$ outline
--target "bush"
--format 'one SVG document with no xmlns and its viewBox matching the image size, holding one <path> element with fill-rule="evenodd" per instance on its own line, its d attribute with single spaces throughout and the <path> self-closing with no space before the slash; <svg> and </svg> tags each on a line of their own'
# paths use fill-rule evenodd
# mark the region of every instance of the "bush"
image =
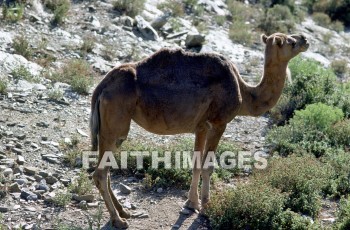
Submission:
<svg viewBox="0 0 350 230">
<path fill-rule="evenodd" d="M 279 189 L 282 193 L 286 193 L 287 197 L 285 207 L 290 209 L 295 212 L 299 212 L 316 217 L 320 211 L 321 205 L 321 195 L 323 190 L 330 184 L 333 173 L 332 169 L 326 166 L 312 156 L 306 156 L 300 157 L 293 155 L 286 158 L 278 158 L 270 161 L 267 169 L 256 174 L 253 180 L 268 184 L 274 188 Z"/>
<path fill-rule="evenodd" d="M 282 212 L 275 220 L 273 229 L 284 230 L 313 230 L 311 229 L 317 230 L 322 228 L 319 224 L 315 223 L 306 217 L 302 216 L 299 214 L 294 212 L 287 209 L 288 210 Z"/>
<path fill-rule="evenodd" d="M 14 48 L 15 53 L 23 56 L 24 57 L 29 60 L 32 56 L 32 50 L 28 41 L 24 35 L 20 35 L 22 36 L 16 36 L 13 41 L 12 47 Z"/>
<path fill-rule="evenodd" d="M 185 5 L 182 1 L 178 0 L 166 0 L 166 1 L 161 3 L 157 5 L 158 8 L 164 11 L 164 10 L 168 10 L 171 11 L 172 15 L 175 16 L 180 17 L 184 15 L 185 11 Z"/>
<path fill-rule="evenodd" d="M 56 205 L 62 207 L 63 207 L 67 206 L 69 202 L 70 202 L 72 198 L 72 194 L 65 190 L 59 190 L 53 198 L 52 202 Z"/>
<path fill-rule="evenodd" d="M 344 120 L 337 123 L 331 127 L 328 133 L 329 133 L 330 139 L 331 141 L 334 146 L 341 146 L 350 147 L 350 122 L 349 118 Z"/>
<path fill-rule="evenodd" d="M 232 23 L 229 28 L 229 38 L 234 41 L 245 45 L 251 45 L 252 43 L 252 37 L 251 30 L 250 26 L 241 21 L 237 21 Z"/>
<path fill-rule="evenodd" d="M 336 228 L 334 229 L 345 230 L 350 229 L 350 198 L 342 198 L 339 203 L 339 210 L 337 214 Z"/>
<path fill-rule="evenodd" d="M 113 5 L 114 9 L 119 11 L 122 13 L 127 15 L 131 17 L 135 17 L 137 15 L 141 13 L 144 8 L 145 0 L 140 0 L 136 1 L 132 0 L 117 0 L 113 2 Z"/>
<path fill-rule="evenodd" d="M 21 79 L 25 80 L 29 82 L 39 83 L 41 81 L 39 77 L 37 76 L 32 75 L 28 69 L 24 66 L 22 65 L 12 70 L 11 74 L 16 81 L 17 81 Z"/>
<path fill-rule="evenodd" d="M 280 193 L 278 190 L 273 188 L 268 185 L 254 181 L 254 182 L 247 184 L 239 184 L 236 189 L 225 190 L 218 192 L 212 194 L 211 201 L 207 210 L 206 213 L 209 217 L 211 227 L 214 229 L 272 229 L 276 217 L 282 213 L 284 203 L 286 200 L 285 195 Z"/>
<path fill-rule="evenodd" d="M 335 73 L 336 74 L 341 77 L 342 76 L 348 72 L 348 64 L 347 60 L 343 59 L 337 59 L 339 60 L 335 60 L 331 62 L 331 67 Z"/>
<path fill-rule="evenodd" d="M 68 0 L 45 0 L 44 5 L 54 13 L 54 15 L 51 21 L 52 24 L 55 25 L 62 24 L 64 20 L 67 15 L 70 8 L 70 1 Z"/>
<path fill-rule="evenodd" d="M 317 25 L 319 25 L 323 27 L 329 28 L 331 24 L 331 20 L 329 16 L 328 15 L 324 13 L 317 12 L 312 15 L 314 21 L 315 21 Z"/>
<path fill-rule="evenodd" d="M 7 82 L 3 80 L 0 78 L 0 94 L 5 94 L 7 91 Z"/>
<path fill-rule="evenodd" d="M 345 195 L 350 193 L 350 154 L 341 149 L 334 149 L 334 150 L 327 153 L 326 155 L 322 157 L 322 161 L 329 165 L 333 168 L 334 172 L 333 179 L 332 183 L 328 189 L 327 187 L 327 194 L 333 195 L 333 196 L 337 197 L 341 195 Z"/>
<path fill-rule="evenodd" d="M 25 6 L 24 4 L 18 3 L 16 2 L 15 4 L 8 6 L 7 7 L 6 3 L 3 3 L 2 8 L 2 13 L 4 20 L 6 20 L 12 22 L 16 22 L 22 19 L 23 17 Z"/>
<path fill-rule="evenodd" d="M 267 141 L 271 143 L 274 149 L 283 155 L 287 155 L 291 153 L 311 153 L 318 157 L 324 155 L 331 147 L 331 143 L 329 139 L 328 132 L 333 124 L 341 120 L 344 116 L 342 111 L 338 108 L 336 108 L 319 103 L 308 105 L 304 110 L 296 111 L 295 116 L 291 119 L 287 125 L 273 128 L 269 131 Z"/>
<path fill-rule="evenodd" d="M 293 83 L 286 86 L 280 99 L 276 106 L 271 111 L 271 116 L 275 123 L 280 124 L 284 123 L 293 116 L 295 110 L 305 109 L 305 105 L 319 102 L 333 105 L 337 105 L 337 101 L 333 99 L 335 97 L 335 93 L 339 90 L 335 75 L 331 69 L 326 69 L 315 61 L 308 59 L 304 60 L 299 57 L 290 60 L 289 66 L 292 76 Z"/>
<path fill-rule="evenodd" d="M 87 37 L 85 38 L 84 38 L 82 46 L 81 45 L 80 50 L 84 53 L 91 53 L 93 49 L 95 46 L 95 39 L 92 37 Z"/>
<path fill-rule="evenodd" d="M 48 74 L 46 77 L 50 79 L 55 82 L 64 82 L 71 85 L 72 89 L 78 93 L 81 94 L 87 94 L 93 82 L 93 78 L 95 74 L 87 62 L 83 60 L 76 59 L 70 61 L 63 65 L 63 66 L 59 71 Z"/>
<path fill-rule="evenodd" d="M 63 97 L 63 92 L 61 90 L 57 89 L 53 89 L 48 92 L 48 96 L 49 100 L 56 101 L 60 101 Z"/>
<path fill-rule="evenodd" d="M 294 28 L 295 24 L 294 17 L 291 12 L 289 8 L 287 6 L 279 5 L 277 4 L 267 10 L 265 16 L 261 21 L 261 24 L 258 26 L 263 30 L 269 35 L 278 31 L 278 32 L 287 33 L 291 32 Z"/>
<path fill-rule="evenodd" d="M 91 194 L 92 192 L 93 185 L 91 179 L 90 181 L 89 176 L 87 172 L 83 170 L 81 170 L 78 175 L 77 179 L 72 182 L 72 184 L 70 184 L 69 189 L 71 192 L 76 194 L 81 195 Z"/>
</svg>

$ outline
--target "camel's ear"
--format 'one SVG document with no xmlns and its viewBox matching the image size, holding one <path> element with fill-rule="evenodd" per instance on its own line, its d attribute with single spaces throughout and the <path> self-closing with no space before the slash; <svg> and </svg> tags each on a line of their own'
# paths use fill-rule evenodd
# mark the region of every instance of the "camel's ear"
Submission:
<svg viewBox="0 0 350 230">
<path fill-rule="evenodd" d="M 274 37 L 273 39 L 273 43 L 271 44 L 281 46 L 283 45 L 283 39 L 279 37 Z"/>
<path fill-rule="evenodd" d="M 262 34 L 261 36 L 261 40 L 265 45 L 267 43 L 267 39 L 268 37 L 264 34 Z"/>
</svg>

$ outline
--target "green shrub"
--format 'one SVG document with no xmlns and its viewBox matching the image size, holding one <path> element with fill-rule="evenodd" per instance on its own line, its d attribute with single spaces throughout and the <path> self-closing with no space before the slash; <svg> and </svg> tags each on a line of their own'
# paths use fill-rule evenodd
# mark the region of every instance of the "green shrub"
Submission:
<svg viewBox="0 0 350 230">
<path fill-rule="evenodd" d="M 284 230 L 317 230 L 322 228 L 319 224 L 315 223 L 306 217 L 303 216 L 288 209 L 287 210 L 282 212 L 275 220 L 273 229 Z"/>
<path fill-rule="evenodd" d="M 48 98 L 53 101 L 60 101 L 63 97 L 63 92 L 61 90 L 57 89 L 53 89 L 49 91 L 48 94 Z"/>
<path fill-rule="evenodd" d="M 65 190 L 59 190 L 53 198 L 52 202 L 56 205 L 62 207 L 64 207 L 68 205 L 72 198 L 72 194 Z"/>
<path fill-rule="evenodd" d="M 4 2 L 2 6 L 2 11 L 3 19 L 12 22 L 16 22 L 22 19 L 23 17 L 25 6 L 25 5 L 21 3 L 16 2 L 8 7 Z"/>
<path fill-rule="evenodd" d="M 331 62 L 331 67 L 335 73 L 339 76 L 343 76 L 344 74 L 348 72 L 348 61 L 344 59 L 337 59 L 339 60 L 335 60 Z"/>
<path fill-rule="evenodd" d="M 329 16 L 328 15 L 324 13 L 317 12 L 312 15 L 313 19 L 315 22 L 317 24 L 323 27 L 329 28 L 331 24 L 331 20 Z"/>
<path fill-rule="evenodd" d="M 130 0 L 115 0 L 117 1 L 113 1 L 113 7 L 116 11 L 117 10 L 122 13 L 131 17 L 135 17 L 137 15 L 141 13 L 144 8 L 145 0 L 140 0 L 136 1 Z"/>
<path fill-rule="evenodd" d="M 245 45 L 251 45 L 252 43 L 252 37 L 251 30 L 250 26 L 246 24 L 242 21 L 238 21 L 232 23 L 229 28 L 229 38 L 234 41 Z"/>
<path fill-rule="evenodd" d="M 328 153 L 321 158 L 323 162 L 324 162 L 333 168 L 334 171 L 333 180 L 329 188 L 328 187 L 326 193 L 337 197 L 343 195 L 349 194 L 350 192 L 350 156 L 349 152 L 345 152 L 344 150 L 338 148 L 328 152 Z"/>
<path fill-rule="evenodd" d="M 331 69 L 326 69 L 317 62 L 309 59 L 304 60 L 299 57 L 296 57 L 290 61 L 289 66 L 292 76 L 293 83 L 286 86 L 280 99 L 276 106 L 271 111 L 271 116 L 275 123 L 282 124 L 293 116 L 295 110 L 304 109 L 307 104 L 311 104 L 319 102 L 333 105 L 337 105 L 337 101 L 333 99 L 335 96 L 334 94 L 339 90 L 335 75 Z"/>
<path fill-rule="evenodd" d="M 37 76 L 32 75 L 28 69 L 24 66 L 22 65 L 12 70 L 11 74 L 16 81 L 17 81 L 21 79 L 25 80 L 29 82 L 39 83 L 41 81 L 39 77 Z"/>
<path fill-rule="evenodd" d="M 0 78 L 0 94 L 5 94 L 7 91 L 7 82 L 3 80 Z"/>
<path fill-rule="evenodd" d="M 341 230 L 345 230 L 350 229 L 350 198 L 342 198 L 339 203 L 339 209 L 337 215 L 336 227 L 335 229 Z"/>
<path fill-rule="evenodd" d="M 285 195 L 281 194 L 278 190 L 271 187 L 265 184 L 256 182 L 245 184 L 239 184 L 236 189 L 231 189 L 212 193 L 211 201 L 207 210 L 206 213 L 209 217 L 211 227 L 214 229 L 271 229 L 276 218 L 282 211 L 285 200 Z"/>
<path fill-rule="evenodd" d="M 16 54 L 22 55 L 24 57 L 29 60 L 32 56 L 32 50 L 28 41 L 24 35 L 19 35 L 21 36 L 17 36 L 14 38 L 12 46 Z"/>
<path fill-rule="evenodd" d="M 304 156 L 300 157 L 293 155 L 286 158 L 277 158 L 270 161 L 267 169 L 256 174 L 254 179 L 268 184 L 284 193 L 288 194 L 286 200 L 285 207 L 290 209 L 295 212 L 299 212 L 316 217 L 320 210 L 321 206 L 321 195 L 323 190 L 330 184 L 332 176 L 332 169 L 326 166 L 312 156 Z"/>
<path fill-rule="evenodd" d="M 337 20 L 333 22 L 332 23 L 331 28 L 334 30 L 339 33 L 340 32 L 344 31 L 344 25 L 341 21 Z"/>
<path fill-rule="evenodd" d="M 295 116 L 291 119 L 287 125 L 273 128 L 269 131 L 267 141 L 271 143 L 276 151 L 283 155 L 287 155 L 294 152 L 297 153 L 311 153 L 318 157 L 324 155 L 332 147 L 327 133 L 331 128 L 333 124 L 341 120 L 344 115 L 341 109 L 318 103 L 309 105 L 303 110 L 295 112 Z"/>
<path fill-rule="evenodd" d="M 345 120 L 339 122 L 332 126 L 328 132 L 332 143 L 335 146 L 343 146 L 350 147 L 350 121 L 349 119 L 345 119 Z"/>
<path fill-rule="evenodd" d="M 78 175 L 77 179 L 72 182 L 69 187 L 69 190 L 73 193 L 80 195 L 82 195 L 91 194 L 92 192 L 93 185 L 91 179 L 90 181 L 89 176 L 87 172 L 83 170 L 81 170 Z"/>
<path fill-rule="evenodd" d="M 84 53 L 91 53 L 93 49 L 95 46 L 95 41 L 94 37 L 89 36 L 85 38 L 84 38 L 82 46 L 81 45 L 80 50 Z"/>
<path fill-rule="evenodd" d="M 71 85 L 72 89 L 78 93 L 81 94 L 87 94 L 89 90 L 89 89 L 93 83 L 94 72 L 86 61 L 78 59 L 74 59 L 66 62 L 61 69 L 56 72 L 53 72 L 45 76 L 55 82 L 64 82 Z"/>
<path fill-rule="evenodd" d="M 178 0 L 166 0 L 166 1 L 161 3 L 157 5 L 158 8 L 164 11 L 164 10 L 168 10 L 171 11 L 172 15 L 178 17 L 179 17 L 183 16 L 185 12 L 184 7 L 185 9 L 185 5 L 182 1 Z"/>
<path fill-rule="evenodd" d="M 45 0 L 44 3 L 47 8 L 51 10 L 54 14 L 53 19 L 52 17 L 51 23 L 54 25 L 62 24 L 64 20 L 67 15 L 70 8 L 70 1 L 68 0 Z"/>
<path fill-rule="evenodd" d="M 265 31 L 268 35 L 276 32 L 276 31 L 284 33 L 290 33 L 294 28 L 295 24 L 294 17 L 291 12 L 289 8 L 287 6 L 279 5 L 277 4 L 267 10 L 265 16 L 261 21 L 260 28 Z"/>
</svg>

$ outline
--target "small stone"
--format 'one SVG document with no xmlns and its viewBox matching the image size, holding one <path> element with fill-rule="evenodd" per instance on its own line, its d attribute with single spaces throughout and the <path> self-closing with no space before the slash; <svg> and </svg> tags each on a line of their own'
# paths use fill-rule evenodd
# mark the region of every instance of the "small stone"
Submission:
<svg viewBox="0 0 350 230">
<path fill-rule="evenodd" d="M 5 206 L 0 206 L 0 212 L 3 213 L 10 211 L 9 210 L 9 208 Z"/>
<path fill-rule="evenodd" d="M 46 181 L 45 180 L 46 179 L 42 180 L 39 184 L 35 186 L 36 190 L 44 190 L 45 192 L 49 191 L 49 188 L 47 184 L 46 186 Z"/>
<path fill-rule="evenodd" d="M 17 179 L 14 179 L 14 181 L 20 185 L 26 185 L 28 182 L 29 181 L 25 178 L 21 178 Z"/>
<path fill-rule="evenodd" d="M 16 182 L 14 183 L 13 183 L 10 185 L 9 190 L 11 192 L 19 192 L 17 193 L 21 192 L 21 190 L 18 183 Z"/>
<path fill-rule="evenodd" d="M 49 126 L 49 124 L 45 122 L 39 122 L 35 124 L 39 127 L 48 128 Z"/>
<path fill-rule="evenodd" d="M 2 173 L 5 177 L 9 176 L 13 174 L 13 170 L 10 168 L 6 168 Z"/>
<path fill-rule="evenodd" d="M 157 191 L 157 193 L 162 193 L 163 192 L 163 188 L 158 188 Z"/>
<path fill-rule="evenodd" d="M 34 207 L 29 206 L 24 208 L 25 211 L 36 212 L 36 208 Z"/>
<path fill-rule="evenodd" d="M 49 184 L 51 185 L 54 184 L 59 180 L 55 177 L 53 176 L 49 176 L 45 178 L 45 179 L 48 185 Z"/>
<path fill-rule="evenodd" d="M 24 173 L 28 175 L 32 176 L 36 174 L 37 174 L 38 170 L 37 168 L 33 167 L 24 167 Z"/>
<path fill-rule="evenodd" d="M 94 202 L 92 203 L 87 203 L 87 207 L 90 208 L 94 208 L 98 207 L 99 202 Z"/>
<path fill-rule="evenodd" d="M 24 140 L 26 138 L 26 134 L 18 134 L 14 136 L 16 137 L 16 138 L 20 140 Z"/>
<path fill-rule="evenodd" d="M 83 200 L 87 202 L 93 202 L 95 198 L 94 199 L 94 195 L 91 194 L 81 195 L 74 194 L 73 197 L 73 199 L 79 201 L 83 201 Z"/>
<path fill-rule="evenodd" d="M 49 175 L 50 174 L 45 171 L 40 171 L 39 174 L 41 176 L 44 178 L 48 177 Z"/>
<path fill-rule="evenodd" d="M 190 215 L 191 213 L 191 211 L 185 208 L 184 208 L 178 213 L 185 215 Z"/>
<path fill-rule="evenodd" d="M 19 155 L 17 157 L 17 162 L 19 165 L 23 165 L 25 162 L 25 160 L 23 156 Z"/>
<path fill-rule="evenodd" d="M 149 214 L 145 213 L 139 216 L 137 217 L 140 218 L 149 218 Z"/>
<path fill-rule="evenodd" d="M 186 47 L 190 48 L 191 47 L 195 47 L 202 46 L 205 40 L 205 36 L 201 35 L 202 34 L 197 34 L 189 33 L 186 38 L 186 39 L 185 43 Z"/>
<path fill-rule="evenodd" d="M 126 194 L 130 194 L 131 192 L 131 188 L 128 186 L 122 183 L 119 184 L 121 185 L 119 185 L 121 193 Z"/>
<path fill-rule="evenodd" d="M 36 201 L 38 198 L 39 197 L 35 194 L 29 191 L 25 191 L 23 190 L 20 195 L 21 198 L 24 199 L 28 201 L 33 200 L 31 201 Z"/>
<path fill-rule="evenodd" d="M 63 184 L 63 185 L 67 186 L 70 182 L 70 180 L 68 179 L 61 178 L 60 180 Z"/>
<path fill-rule="evenodd" d="M 81 209 L 86 210 L 87 208 L 87 202 L 85 200 L 81 200 L 83 201 L 80 201 L 79 205 L 78 205 Z"/>
</svg>

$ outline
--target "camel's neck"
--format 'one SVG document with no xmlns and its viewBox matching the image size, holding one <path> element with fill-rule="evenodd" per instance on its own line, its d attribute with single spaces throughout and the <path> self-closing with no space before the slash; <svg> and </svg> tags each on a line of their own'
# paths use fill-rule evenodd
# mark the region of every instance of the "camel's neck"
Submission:
<svg viewBox="0 0 350 230">
<path fill-rule="evenodd" d="M 276 64 L 272 62 L 265 61 L 264 70 L 263 76 L 260 82 L 257 86 L 252 86 L 248 84 L 239 76 L 239 84 L 242 97 L 242 103 L 240 111 L 238 115 L 258 116 L 266 112 L 274 106 L 277 102 L 282 93 L 283 88 L 285 83 L 287 67 L 288 62 Z"/>
</svg>

